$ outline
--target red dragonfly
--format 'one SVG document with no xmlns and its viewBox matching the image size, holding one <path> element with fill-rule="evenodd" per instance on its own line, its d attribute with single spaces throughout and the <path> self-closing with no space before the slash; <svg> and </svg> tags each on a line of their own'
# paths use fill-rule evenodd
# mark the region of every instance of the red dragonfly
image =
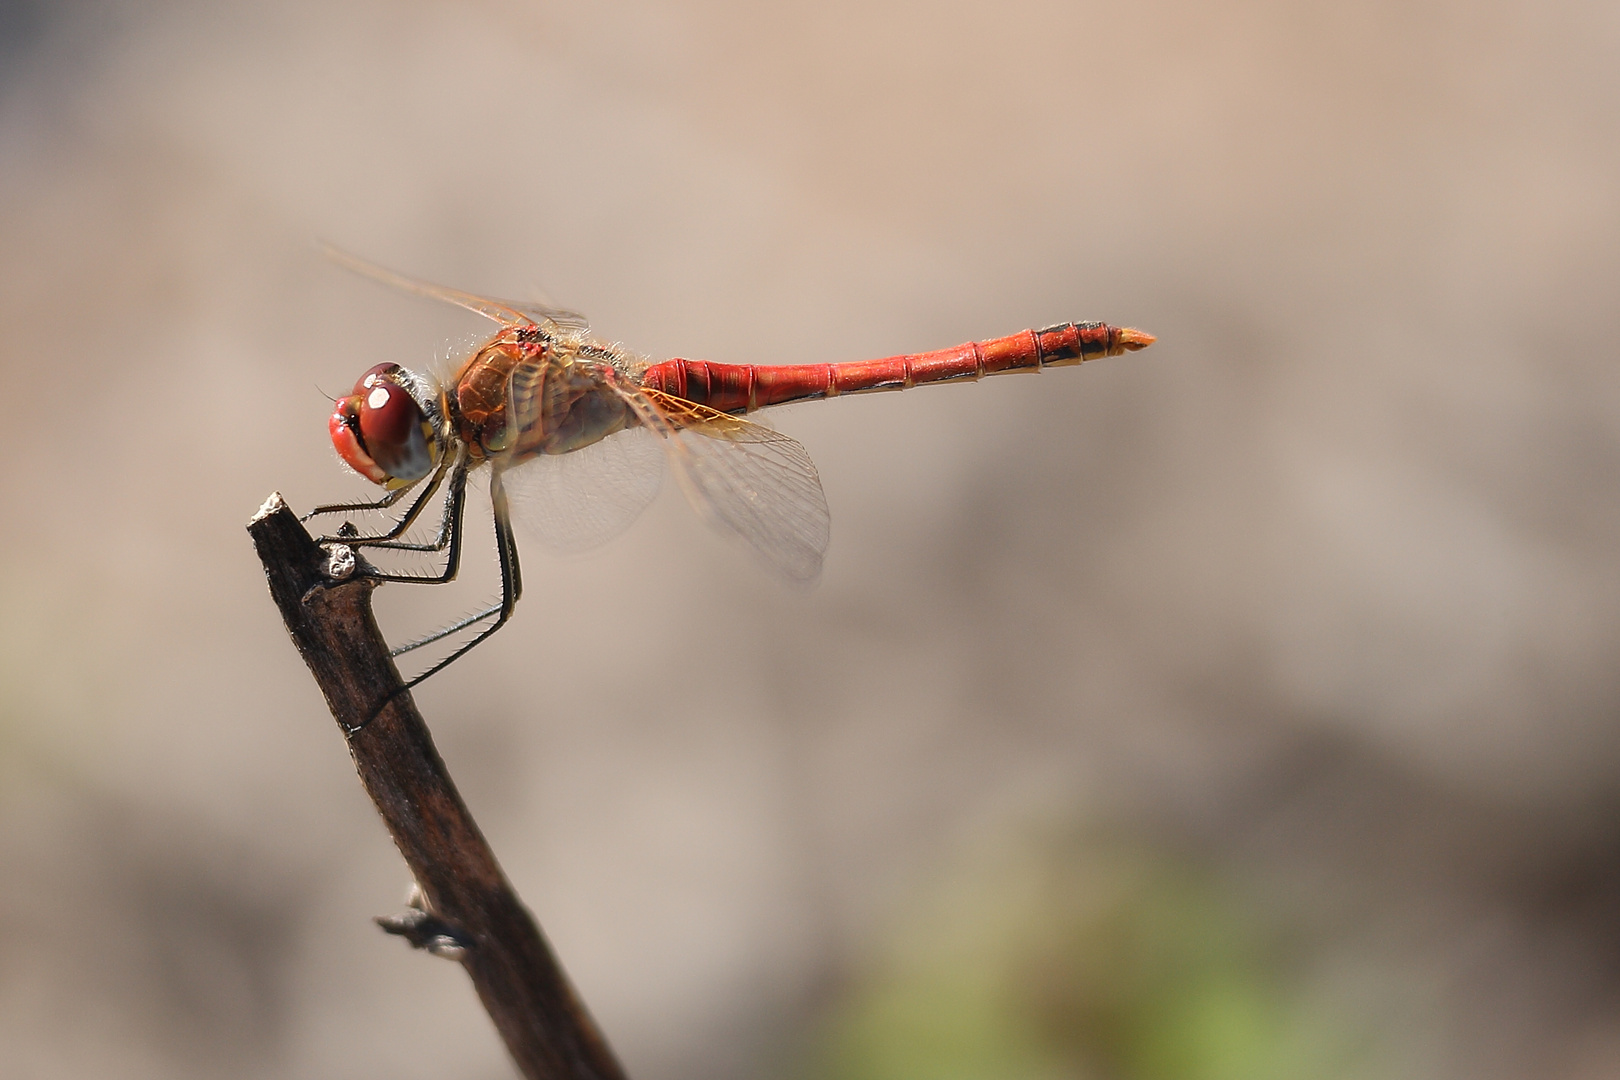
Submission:
<svg viewBox="0 0 1620 1080">
<path fill-rule="evenodd" d="M 490 299 L 405 277 L 333 250 L 336 261 L 394 287 L 461 306 L 501 326 L 445 381 L 387 362 L 368 369 L 329 418 L 330 435 L 342 461 L 386 491 L 375 501 L 320 506 L 304 517 L 388 509 L 415 492 L 405 512 L 383 533 L 362 536 L 349 522 L 321 543 L 444 554 L 443 571 L 426 575 L 366 570 L 380 580 L 443 583 L 456 577 L 461 556 L 464 496 L 469 473 L 487 465 L 502 586 L 500 602 L 393 651 L 396 656 L 478 625 L 476 635 L 405 685 L 415 686 L 489 637 L 509 620 L 523 588 L 512 525 L 513 509 L 550 546 L 569 548 L 599 543 L 623 529 L 654 499 L 666 460 L 692 504 L 721 530 L 739 536 L 769 565 L 788 579 L 809 583 L 819 575 L 829 535 L 829 512 L 816 469 L 800 442 L 739 415 L 786 402 L 963 380 L 1004 372 L 1065 366 L 1142 349 L 1156 340 L 1146 332 L 1094 322 L 1066 323 L 937 351 L 868 361 L 790 366 L 733 365 L 681 359 L 654 362 L 592 336 L 585 318 L 573 312 L 532 304 Z M 446 491 L 437 536 L 421 544 L 402 539 L 442 486 Z"/>
</svg>

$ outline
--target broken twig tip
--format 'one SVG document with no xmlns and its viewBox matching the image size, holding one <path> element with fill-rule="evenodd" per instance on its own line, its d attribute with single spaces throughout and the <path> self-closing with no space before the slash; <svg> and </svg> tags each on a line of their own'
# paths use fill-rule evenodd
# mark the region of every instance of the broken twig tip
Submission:
<svg viewBox="0 0 1620 1080">
<path fill-rule="evenodd" d="M 250 520 L 249 524 L 254 524 L 280 511 L 286 507 L 285 500 L 279 491 L 273 491 Z"/>
</svg>

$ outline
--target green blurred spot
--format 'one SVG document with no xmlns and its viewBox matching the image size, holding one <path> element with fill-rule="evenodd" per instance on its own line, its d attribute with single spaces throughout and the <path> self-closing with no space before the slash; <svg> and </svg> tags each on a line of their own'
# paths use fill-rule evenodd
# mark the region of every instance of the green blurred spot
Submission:
<svg viewBox="0 0 1620 1080">
<path fill-rule="evenodd" d="M 1210 880 L 1167 856 L 1139 847 L 1068 841 L 1000 852 L 961 873 L 912 913 L 877 966 L 855 983 L 835 1011 L 811 1076 L 824 1080 L 1277 1080 L 1361 1075 L 1349 1027 L 1307 1003 L 1285 963 L 1283 934 L 1243 911 Z"/>
</svg>

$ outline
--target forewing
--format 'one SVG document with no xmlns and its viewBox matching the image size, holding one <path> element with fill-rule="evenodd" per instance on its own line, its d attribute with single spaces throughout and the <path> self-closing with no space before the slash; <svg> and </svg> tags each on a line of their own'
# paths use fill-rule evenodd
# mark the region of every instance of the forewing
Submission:
<svg viewBox="0 0 1620 1080">
<path fill-rule="evenodd" d="M 550 322 L 563 329 L 583 332 L 589 329 L 589 321 L 578 312 L 533 303 L 508 301 L 485 297 L 406 276 L 372 263 L 328 244 L 322 246 L 326 255 L 346 268 L 398 289 L 460 306 L 505 325 L 531 325 L 537 322 Z"/>
<path fill-rule="evenodd" d="M 549 321 L 562 329 L 584 333 L 589 332 L 590 324 L 588 318 L 583 314 L 569 309 L 553 307 L 529 301 L 500 300 L 495 302 L 510 308 L 535 320 L 543 322 Z"/>
<path fill-rule="evenodd" d="M 815 466 L 802 445 L 790 437 L 759 424 L 650 389 L 621 390 L 646 426 L 662 437 L 671 464 L 690 502 L 722 530 L 740 536 L 768 565 L 794 582 L 811 583 L 819 576 L 829 537 L 830 515 Z"/>
</svg>

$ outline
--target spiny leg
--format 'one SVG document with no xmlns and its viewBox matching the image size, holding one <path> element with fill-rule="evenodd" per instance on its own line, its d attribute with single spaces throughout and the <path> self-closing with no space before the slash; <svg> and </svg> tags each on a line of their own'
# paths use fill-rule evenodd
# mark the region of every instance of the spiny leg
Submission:
<svg viewBox="0 0 1620 1080">
<path fill-rule="evenodd" d="M 391 550 L 436 551 L 448 549 L 443 572 L 431 575 L 386 572 L 371 568 L 367 575 L 377 580 L 416 583 L 447 583 L 457 576 L 463 545 L 463 516 L 468 468 L 465 452 L 449 471 L 450 479 L 438 538 L 432 544 L 408 544 L 390 541 L 375 541 L 368 538 L 335 537 L 333 541 L 356 546 L 364 546 Z"/>
<path fill-rule="evenodd" d="M 366 511 L 387 509 L 411 490 L 408 486 L 391 491 L 379 499 L 367 502 L 356 502 L 318 506 L 299 518 L 300 522 L 307 522 L 317 516 L 350 511 Z"/>
<path fill-rule="evenodd" d="M 351 738 L 370 724 L 395 697 L 417 686 L 464 655 L 498 630 L 510 619 L 522 591 L 521 572 L 510 518 L 509 505 L 499 468 L 491 471 L 490 491 L 502 582 L 502 598 L 499 604 L 391 652 L 394 657 L 439 640 L 494 615 L 494 622 L 448 656 L 407 681 L 377 704 L 362 723 L 345 729 Z M 422 583 L 443 583 L 454 578 L 458 570 L 462 544 L 462 517 L 467 470 L 466 455 L 451 472 L 444 529 L 448 534 L 448 552 L 445 572 L 437 578 L 372 572 L 377 580 Z"/>
<path fill-rule="evenodd" d="M 319 543 L 343 542 L 353 546 L 389 546 L 413 524 L 438 489 L 446 473 L 456 468 L 465 468 L 464 454 L 453 463 L 446 461 L 437 468 L 405 513 L 387 532 L 373 536 L 337 535 L 320 537 Z M 387 509 L 413 488 L 405 487 L 396 490 L 373 502 L 364 503 L 334 504 L 315 508 L 300 520 L 307 521 L 318 515 L 348 511 L 371 511 Z M 443 546 L 442 541 L 436 548 L 406 547 L 407 550 L 439 550 Z M 442 525 L 439 540 L 443 540 Z"/>
<path fill-rule="evenodd" d="M 352 737 L 364 729 L 398 696 L 413 688 L 457 659 L 500 627 L 510 615 L 516 599 L 512 585 L 516 571 L 515 547 L 506 510 L 506 499 L 497 474 L 491 480 L 492 496 L 496 496 L 496 531 L 501 560 L 503 587 L 503 603 L 495 608 L 391 652 L 391 658 L 441 638 L 498 611 L 502 613 L 496 623 L 447 658 L 406 682 L 378 702 L 360 725 L 345 726 L 346 734 Z M 448 533 L 448 551 L 444 573 L 433 577 L 382 572 L 372 569 L 368 574 L 376 580 L 415 583 L 444 583 L 454 579 L 458 571 L 462 547 L 464 497 L 467 473 L 466 460 L 464 455 L 451 472 L 442 532 Z"/>
<path fill-rule="evenodd" d="M 394 657 L 440 640 L 492 616 L 496 620 L 445 658 L 411 679 L 405 685 L 406 689 L 414 687 L 467 653 L 502 627 L 511 616 L 522 591 L 521 572 L 510 517 L 509 506 L 500 471 L 496 469 L 491 472 L 490 489 L 502 584 L 502 602 L 392 651 Z"/>
<path fill-rule="evenodd" d="M 424 552 L 436 552 L 444 550 L 458 532 L 461 512 L 460 495 L 446 493 L 438 531 L 433 540 L 421 543 L 401 541 L 395 539 L 403 530 L 403 526 L 397 526 L 382 536 L 362 538 L 359 545 L 379 549 Z M 464 453 L 451 470 L 451 493 L 464 491 L 465 479 L 471 467 L 469 457 Z M 420 503 L 425 504 L 426 499 L 439 482 L 437 474 Z M 414 506 L 410 517 L 420 511 Z M 458 486 L 457 471 L 460 477 Z"/>
<path fill-rule="evenodd" d="M 501 611 L 503 604 L 497 603 L 487 608 L 465 617 L 416 640 L 391 650 L 390 655 L 394 659 L 404 654 L 448 637 Z"/>
</svg>

